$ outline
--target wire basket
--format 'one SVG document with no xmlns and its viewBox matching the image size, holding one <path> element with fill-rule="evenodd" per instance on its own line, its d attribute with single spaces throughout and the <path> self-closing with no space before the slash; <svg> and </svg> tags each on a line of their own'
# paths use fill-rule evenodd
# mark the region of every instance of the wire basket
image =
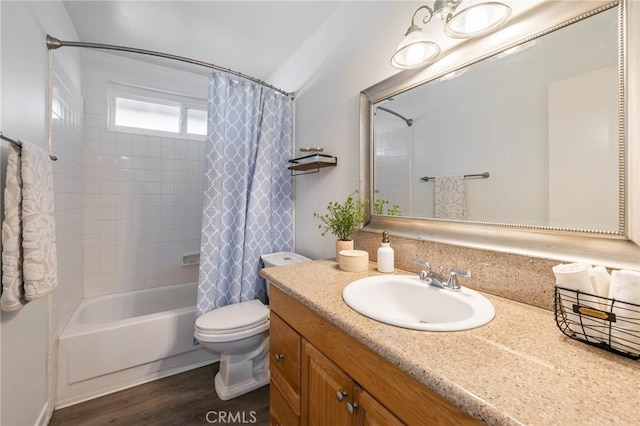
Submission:
<svg viewBox="0 0 640 426">
<path fill-rule="evenodd" d="M 569 337 L 600 348 L 635 360 L 640 359 L 640 305 L 621 301 L 561 287 L 555 285 L 554 310 L 557 325 L 563 333 Z"/>
</svg>

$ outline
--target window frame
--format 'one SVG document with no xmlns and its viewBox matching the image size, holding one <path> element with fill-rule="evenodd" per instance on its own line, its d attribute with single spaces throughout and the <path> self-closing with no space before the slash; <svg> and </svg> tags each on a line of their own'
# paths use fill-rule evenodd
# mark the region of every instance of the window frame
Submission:
<svg viewBox="0 0 640 426">
<path fill-rule="evenodd" d="M 110 81 L 108 84 L 108 92 L 107 97 L 108 101 L 107 126 L 110 131 L 185 139 L 203 140 L 206 138 L 206 134 L 187 133 L 187 109 L 191 109 L 207 111 L 207 100 L 178 93 L 145 87 L 129 85 Z M 168 106 L 178 107 L 178 132 L 166 131 L 154 129 L 116 125 L 116 98 L 128 99 Z"/>
</svg>

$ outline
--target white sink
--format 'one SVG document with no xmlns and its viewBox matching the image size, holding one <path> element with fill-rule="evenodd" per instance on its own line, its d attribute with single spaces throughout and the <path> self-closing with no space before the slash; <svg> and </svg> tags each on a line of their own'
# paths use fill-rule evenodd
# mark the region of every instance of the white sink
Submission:
<svg viewBox="0 0 640 426">
<path fill-rule="evenodd" d="M 426 331 L 455 331 L 466 330 L 482 326 L 490 322 L 495 317 L 495 308 L 489 300 L 474 290 L 463 287 L 459 292 L 438 288 L 420 280 L 417 276 L 403 275 L 385 275 L 360 279 L 346 286 L 343 292 L 343 298 L 347 305 L 361 314 L 378 321 L 395 326 Z"/>
</svg>

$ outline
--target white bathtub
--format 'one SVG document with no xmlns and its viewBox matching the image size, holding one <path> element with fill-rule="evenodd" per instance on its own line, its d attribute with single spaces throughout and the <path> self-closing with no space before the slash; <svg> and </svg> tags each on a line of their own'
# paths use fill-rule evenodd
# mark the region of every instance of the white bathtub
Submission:
<svg viewBox="0 0 640 426">
<path fill-rule="evenodd" d="M 56 401 L 56 408 L 60 408 L 169 375 L 218 361 L 220 356 L 210 354 L 194 344 L 195 309 L 197 286 L 196 282 L 84 299 L 79 305 L 59 339 L 58 352 L 58 377 Z"/>
</svg>

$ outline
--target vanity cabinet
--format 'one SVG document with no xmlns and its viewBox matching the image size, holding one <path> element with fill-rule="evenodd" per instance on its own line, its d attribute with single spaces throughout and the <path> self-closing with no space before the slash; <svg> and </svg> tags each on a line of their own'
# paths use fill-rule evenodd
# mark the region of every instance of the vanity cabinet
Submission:
<svg viewBox="0 0 640 426">
<path fill-rule="evenodd" d="M 387 360 L 272 284 L 270 288 L 271 330 L 270 352 L 271 384 L 270 416 L 272 425 L 332 426 L 395 425 L 471 425 L 480 423 L 404 372 Z"/>
<path fill-rule="evenodd" d="M 279 317 L 272 312 L 270 316 L 270 383 L 270 416 L 272 425 L 300 425 L 300 361 L 301 339 L 298 333 Z"/>
<path fill-rule="evenodd" d="M 302 412 L 307 425 L 366 426 L 384 425 L 393 426 L 402 426 L 403 424 L 399 419 L 359 386 L 352 379 L 312 345 L 305 341 L 303 345 L 302 358 Z"/>
</svg>

